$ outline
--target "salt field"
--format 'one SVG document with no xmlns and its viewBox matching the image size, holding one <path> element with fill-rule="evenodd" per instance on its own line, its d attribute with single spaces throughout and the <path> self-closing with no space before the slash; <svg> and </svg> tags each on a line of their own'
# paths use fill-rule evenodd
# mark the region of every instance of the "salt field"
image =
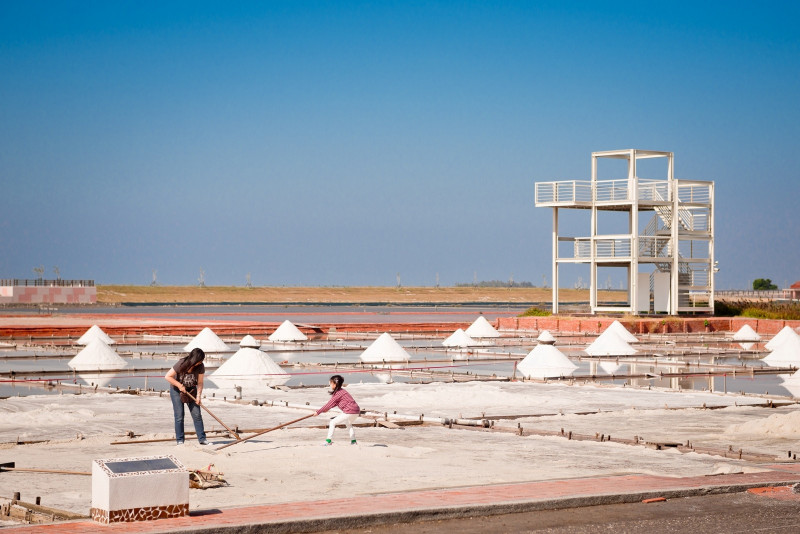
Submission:
<svg viewBox="0 0 800 534">
<path fill-rule="evenodd" d="M 251 331 L 236 331 L 217 308 L 207 317 L 192 316 L 188 325 L 192 335 L 164 333 L 157 317 L 128 316 L 125 321 L 137 326 L 136 332 L 103 336 L 103 329 L 81 336 L 4 338 L 0 355 L 0 463 L 14 461 L 18 467 L 86 471 L 93 458 L 126 457 L 172 454 L 192 470 L 210 466 L 224 473 L 230 486 L 191 492 L 191 509 L 322 499 L 346 484 L 358 495 L 442 487 L 638 473 L 680 476 L 757 472 L 776 462 L 795 462 L 800 428 L 792 360 L 765 364 L 767 355 L 781 355 L 780 346 L 792 346 L 794 331 L 747 340 L 736 339 L 735 332 L 660 334 L 600 333 L 496 329 L 496 319 L 508 312 L 461 315 L 461 310 L 438 310 L 435 328 L 394 326 L 393 332 L 379 332 L 384 315 L 361 316 L 357 323 L 374 325 L 362 330 L 329 327 L 338 317 L 325 314 L 326 330 L 316 329 L 320 317 L 308 311 L 297 328 L 290 318 L 278 317 Z M 175 446 L 172 409 L 163 374 L 194 345 L 207 351 L 204 404 L 221 421 L 245 435 L 311 414 L 328 400 L 328 377 L 339 373 L 363 412 L 356 423 L 357 446 L 350 446 L 344 430 L 337 430 L 333 447 L 321 447 L 329 413 L 218 451 L 233 440 L 220 424 L 206 414 L 204 418 L 211 445 L 202 447 L 189 435 L 185 445 Z M 72 477 L 69 484 L 45 475 L 3 472 L 3 483 L 43 497 L 48 506 L 83 513 L 88 507 L 92 491 L 89 477 Z M 90 321 L 113 325 L 96 313 Z M 774 339 L 779 347 L 765 348 Z"/>
</svg>

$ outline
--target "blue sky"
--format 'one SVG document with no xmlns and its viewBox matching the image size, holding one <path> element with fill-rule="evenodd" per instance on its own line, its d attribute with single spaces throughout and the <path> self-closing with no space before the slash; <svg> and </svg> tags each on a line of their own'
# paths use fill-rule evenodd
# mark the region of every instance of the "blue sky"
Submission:
<svg viewBox="0 0 800 534">
<path fill-rule="evenodd" d="M 800 245 L 796 208 L 800 194 L 797 148 L 800 133 L 800 7 L 784 2 L 673 3 L 649 10 L 649 3 L 477 2 L 288 2 L 187 2 L 3 2 L 0 11 L 0 277 L 33 278 L 33 266 L 58 267 L 64 278 L 93 278 L 99 283 L 148 284 L 155 269 L 161 284 L 194 285 L 202 268 L 208 285 L 243 285 L 249 272 L 254 285 L 395 285 L 398 272 L 403 285 L 442 285 L 490 279 L 541 282 L 551 271 L 551 210 L 534 207 L 534 182 L 589 177 L 591 151 L 626 148 L 674 151 L 677 178 L 716 181 L 718 288 L 745 288 L 756 278 L 770 278 L 780 285 L 800 279 Z"/>
</svg>

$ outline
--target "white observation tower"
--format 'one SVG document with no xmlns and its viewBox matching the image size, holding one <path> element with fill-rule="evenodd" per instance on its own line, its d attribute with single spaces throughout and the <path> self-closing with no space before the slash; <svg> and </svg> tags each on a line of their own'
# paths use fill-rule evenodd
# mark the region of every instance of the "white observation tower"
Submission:
<svg viewBox="0 0 800 534">
<path fill-rule="evenodd" d="M 591 179 L 535 183 L 535 206 L 553 208 L 553 263 L 552 267 L 553 313 L 558 313 L 559 267 L 565 264 L 588 264 L 590 269 L 590 312 L 618 312 L 635 314 L 666 313 L 673 315 L 683 312 L 713 313 L 714 305 L 714 181 L 674 180 L 674 157 L 672 152 L 627 149 L 591 153 Z M 627 283 L 627 302 L 598 302 L 598 270 L 623 269 Z M 585 210 L 590 213 L 589 234 L 584 236 L 565 237 L 559 234 L 559 209 Z M 607 158 L 627 161 L 627 177 L 608 180 L 598 180 L 598 161 Z M 644 179 L 637 176 L 637 164 L 643 159 L 664 158 L 666 165 L 666 179 Z M 611 228 L 598 229 L 598 221 Z"/>
</svg>

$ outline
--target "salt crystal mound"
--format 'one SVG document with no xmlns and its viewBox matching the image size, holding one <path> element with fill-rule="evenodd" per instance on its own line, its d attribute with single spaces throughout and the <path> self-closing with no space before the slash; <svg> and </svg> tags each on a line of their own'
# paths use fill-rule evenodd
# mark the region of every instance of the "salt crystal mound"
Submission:
<svg viewBox="0 0 800 534">
<path fill-rule="evenodd" d="M 773 350 L 777 348 L 788 339 L 800 337 L 794 330 L 788 326 L 786 326 L 768 342 L 764 345 L 767 350 Z"/>
<path fill-rule="evenodd" d="M 480 345 L 477 341 L 471 338 L 463 329 L 459 328 L 452 334 L 442 342 L 442 345 L 446 347 L 460 347 L 462 348 Z"/>
<path fill-rule="evenodd" d="M 258 349 L 260 347 L 260 343 L 254 337 L 250 335 L 245 335 L 242 339 L 238 345 L 242 348 L 254 348 Z"/>
<path fill-rule="evenodd" d="M 791 439 L 795 440 L 800 439 L 800 411 L 795 410 L 785 414 L 774 414 L 765 418 L 730 426 L 725 430 L 725 434 L 741 436 L 741 435 L 768 436 L 775 438 Z"/>
<path fill-rule="evenodd" d="M 99 339 L 94 339 L 72 359 L 67 364 L 70 368 L 78 371 L 89 370 L 113 370 L 122 369 L 127 366 L 127 362 L 121 357 L 110 347 L 106 343 Z"/>
<path fill-rule="evenodd" d="M 500 337 L 499 332 L 481 315 L 465 330 L 466 334 L 475 339 L 488 338 L 495 338 Z"/>
<path fill-rule="evenodd" d="M 244 347 L 239 350 L 208 377 L 217 387 L 254 386 L 272 386 L 286 383 L 291 377 L 263 351 L 250 347 Z"/>
<path fill-rule="evenodd" d="M 629 343 L 635 343 L 639 341 L 625 326 L 621 324 L 618 320 L 614 320 L 609 326 L 606 331 L 612 330 L 618 334 L 620 338 Z"/>
<path fill-rule="evenodd" d="M 405 361 L 411 358 L 404 348 L 397 343 L 391 335 L 387 333 L 382 333 L 360 356 L 361 361 L 372 363 L 386 361 Z"/>
<path fill-rule="evenodd" d="M 800 398 L 800 371 L 798 371 L 793 374 L 788 376 L 787 378 L 783 378 L 783 383 L 780 384 L 780 386 L 789 392 L 791 396 L 796 398 Z M 780 377 L 786 377 L 786 375 L 777 375 Z"/>
<path fill-rule="evenodd" d="M 619 356 L 632 355 L 637 352 L 623 339 L 619 335 L 616 331 L 609 328 L 602 334 L 590 345 L 584 351 L 591 356 Z"/>
<path fill-rule="evenodd" d="M 308 339 L 306 335 L 301 332 L 295 325 L 288 320 L 286 320 L 267 338 L 271 341 L 283 342 L 300 341 L 304 341 Z"/>
<path fill-rule="evenodd" d="M 108 345 L 115 344 L 115 341 L 104 332 L 99 326 L 93 325 L 74 343 L 85 346 L 89 344 L 92 340 L 96 339 L 100 339 Z"/>
<path fill-rule="evenodd" d="M 556 338 L 547 330 L 543 330 L 537 338 L 537 342 L 544 344 L 555 344 Z"/>
<path fill-rule="evenodd" d="M 789 337 L 784 341 L 768 355 L 761 360 L 769 366 L 774 367 L 791 366 L 800 367 L 800 336 Z"/>
<path fill-rule="evenodd" d="M 555 347 L 552 345 L 540 344 L 530 351 L 526 357 L 517 365 L 517 369 L 521 374 L 527 378 L 550 378 L 554 377 L 567 376 L 573 373 L 577 366 Z"/>
<path fill-rule="evenodd" d="M 206 353 L 212 353 L 231 352 L 230 347 L 223 342 L 210 328 L 206 327 L 189 342 L 183 349 L 185 352 L 189 352 L 195 348 L 200 348 Z"/>
<path fill-rule="evenodd" d="M 754 342 L 762 340 L 760 336 L 749 324 L 745 324 L 733 335 L 733 339 L 737 341 L 750 342 Z"/>
</svg>

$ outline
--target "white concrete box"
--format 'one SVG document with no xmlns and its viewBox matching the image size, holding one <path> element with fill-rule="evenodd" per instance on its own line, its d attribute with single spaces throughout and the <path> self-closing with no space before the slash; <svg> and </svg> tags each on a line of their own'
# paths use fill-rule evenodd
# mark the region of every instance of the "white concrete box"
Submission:
<svg viewBox="0 0 800 534">
<path fill-rule="evenodd" d="M 104 524 L 140 521 L 187 516 L 189 509 L 189 473 L 181 463 L 172 455 L 130 458 L 97 459 L 92 462 L 92 495 L 91 516 L 93 520 Z"/>
</svg>

